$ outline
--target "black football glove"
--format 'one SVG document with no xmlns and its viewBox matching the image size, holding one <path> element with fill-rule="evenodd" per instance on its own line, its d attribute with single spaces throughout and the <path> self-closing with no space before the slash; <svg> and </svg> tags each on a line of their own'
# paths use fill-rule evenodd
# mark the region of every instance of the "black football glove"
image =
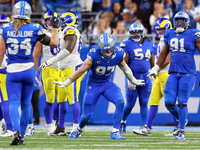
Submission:
<svg viewBox="0 0 200 150">
<path fill-rule="evenodd" d="M 52 13 L 51 24 L 53 28 L 58 28 L 59 26 L 59 19 L 57 17 L 57 13 L 54 12 Z"/>
</svg>

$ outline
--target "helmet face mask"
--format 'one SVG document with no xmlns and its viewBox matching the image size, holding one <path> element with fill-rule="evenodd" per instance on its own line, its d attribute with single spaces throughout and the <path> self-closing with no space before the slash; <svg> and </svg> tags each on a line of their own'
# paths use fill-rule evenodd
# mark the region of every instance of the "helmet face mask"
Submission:
<svg viewBox="0 0 200 150">
<path fill-rule="evenodd" d="M 173 20 L 174 24 L 174 28 L 175 32 L 180 33 L 181 33 L 187 30 L 189 26 L 190 20 L 190 19 L 187 13 L 183 11 L 178 11 L 180 12 L 176 13 Z"/>
<path fill-rule="evenodd" d="M 98 45 L 100 50 L 101 55 L 105 58 L 108 59 L 112 57 L 112 56 L 115 52 L 115 44 L 116 46 L 115 40 L 110 34 L 104 33 L 105 34 L 101 35 L 98 41 Z"/>
<path fill-rule="evenodd" d="M 79 22 L 79 16 L 75 13 L 71 11 L 66 11 L 68 12 L 63 13 L 60 18 L 60 23 L 62 28 L 63 28 L 67 26 L 73 26 L 77 27 Z"/>
<path fill-rule="evenodd" d="M 157 33 L 160 38 L 164 36 L 164 34 L 165 30 L 172 29 L 172 25 L 170 21 L 168 19 L 164 18 L 161 18 L 157 20 L 156 23 L 155 28 L 157 32 Z"/>
<path fill-rule="evenodd" d="M 137 22 L 135 22 L 130 26 L 129 31 L 130 35 L 130 39 L 136 42 L 140 42 L 140 41 L 144 36 L 144 27 L 141 23 Z"/>
<path fill-rule="evenodd" d="M 30 20 L 30 17 L 32 13 L 32 10 L 29 4 L 25 1 L 19 1 L 19 2 L 15 4 L 13 10 L 12 9 L 13 14 L 13 18 L 17 18 L 21 19 Z"/>
</svg>

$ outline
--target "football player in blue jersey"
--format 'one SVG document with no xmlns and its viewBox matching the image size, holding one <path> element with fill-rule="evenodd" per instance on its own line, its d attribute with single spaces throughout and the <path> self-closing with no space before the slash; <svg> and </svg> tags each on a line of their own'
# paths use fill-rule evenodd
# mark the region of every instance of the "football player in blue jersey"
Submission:
<svg viewBox="0 0 200 150">
<path fill-rule="evenodd" d="M 2 113 L 2 115 L 0 115 L 0 128 L 2 128 L 1 124 L 1 120 L 4 118 L 6 125 L 6 131 L 1 133 L 0 132 L 0 136 L 6 137 L 8 136 L 12 136 L 14 134 L 13 129 L 13 128 L 9 114 L 9 106 L 7 93 L 6 86 L 6 76 L 7 60 L 6 62 L 7 57 L 5 53 L 3 60 L 3 61 L 0 67 L 0 98 L 0 113 Z M 0 26 L 1 26 L 6 23 L 8 23 L 10 22 L 10 18 L 8 16 L 4 15 L 0 15 Z"/>
<path fill-rule="evenodd" d="M 159 56 L 156 64 L 150 71 L 148 76 L 152 75 L 156 75 L 161 68 L 164 63 L 169 52 L 170 52 L 170 67 L 168 72 L 169 76 L 165 85 L 164 92 L 165 103 L 166 107 L 172 115 L 174 115 L 177 120 L 179 120 L 179 130 L 177 135 L 174 139 L 181 140 L 185 140 L 185 134 L 184 130 L 188 111 L 187 103 L 190 95 L 192 91 L 196 77 L 196 68 L 194 58 L 194 54 L 196 47 L 200 53 L 200 30 L 194 29 L 188 29 L 190 21 L 189 16 L 184 11 L 180 11 L 174 16 L 173 21 L 174 25 L 174 29 L 166 30 L 164 34 L 164 45 L 162 50 Z M 178 101 L 178 105 L 176 105 L 176 98 Z"/>
<path fill-rule="evenodd" d="M 12 23 L 8 23 L 1 26 L 0 33 L 2 35 L 0 38 L 0 63 L 1 65 L 6 49 L 7 49 L 8 58 L 7 75 L 6 80 L 6 84 L 8 96 L 10 117 L 12 122 L 15 133 L 10 145 L 24 145 L 25 143 L 23 139 L 28 124 L 30 113 L 29 109 L 30 109 L 32 93 L 33 93 L 35 78 L 35 71 L 33 55 L 33 49 L 37 41 L 39 41 L 44 44 L 52 46 L 57 46 L 59 41 L 58 34 L 58 20 L 54 13 L 53 16 L 52 21 L 53 31 L 51 38 L 44 33 L 44 28 L 38 24 L 32 23 L 30 21 L 30 17 L 32 12 L 29 4 L 25 1 L 21 1 L 16 3 L 13 9 Z M 21 118 L 19 116 L 18 108 L 21 101 Z"/>
<path fill-rule="evenodd" d="M 126 120 L 128 116 L 133 108 L 135 104 L 137 97 L 139 97 L 140 110 L 140 114 L 142 119 L 142 123 L 143 125 L 146 123 L 148 114 L 148 108 L 147 106 L 150 94 L 151 93 L 152 83 L 150 79 L 147 75 L 149 73 L 149 69 L 151 69 L 154 65 L 154 49 L 153 42 L 149 41 L 146 36 L 145 38 L 144 31 L 144 27 L 141 23 L 137 22 L 136 22 L 131 25 L 129 30 L 130 36 L 128 40 L 121 42 L 120 46 L 126 53 L 125 61 L 131 69 L 131 70 L 136 78 L 137 79 L 141 79 L 145 81 L 145 85 L 141 86 L 132 85 L 128 80 L 128 84 L 126 81 L 126 99 L 127 101 L 125 106 L 124 107 L 124 111 L 122 119 L 120 126 L 120 134 L 126 134 Z"/>
<path fill-rule="evenodd" d="M 169 53 L 164 63 L 159 71 L 152 88 L 150 99 L 150 107 L 147 121 L 146 123 L 141 129 L 132 131 L 136 134 L 141 135 L 151 135 L 151 131 L 150 130 L 152 127 L 153 123 L 158 111 L 158 106 L 160 101 L 163 96 L 164 98 L 164 90 L 165 84 L 167 80 L 168 76 L 168 71 L 170 63 L 170 53 Z M 156 21 L 156 23 L 155 28 L 160 39 L 159 44 L 158 42 L 157 53 L 155 58 L 155 62 L 156 62 L 164 44 L 164 34 L 165 30 L 172 29 L 172 25 L 170 21 L 168 19 L 164 18 L 161 18 Z M 177 134 L 178 128 L 178 123 L 174 116 L 175 126 L 176 126 L 172 133 L 166 134 L 164 135 L 167 136 L 173 136 Z"/>
<path fill-rule="evenodd" d="M 100 36 L 98 43 L 99 48 L 94 48 L 90 50 L 86 59 L 81 67 L 74 73 L 64 82 L 54 82 L 59 84 L 61 88 L 68 86 L 75 81 L 80 77 L 89 69 L 88 75 L 87 86 L 84 98 L 83 114 L 82 115 L 78 126 L 75 131 L 70 134 L 69 139 L 76 139 L 83 131 L 84 127 L 92 116 L 94 108 L 100 96 L 103 95 L 106 99 L 114 104 L 116 108 L 114 115 L 114 119 L 113 128 L 111 134 L 110 139 L 117 140 L 123 140 L 125 139 L 118 134 L 119 128 L 120 123 L 123 111 L 124 103 L 123 97 L 121 91 L 119 87 L 111 81 L 111 76 L 115 69 L 117 64 L 132 84 L 143 85 L 143 80 L 136 80 L 131 71 L 131 70 L 125 62 L 124 57 L 125 53 L 124 53 L 123 49 L 119 48 L 120 47 L 115 47 L 115 42 L 114 38 L 110 35 L 106 33 Z"/>
</svg>

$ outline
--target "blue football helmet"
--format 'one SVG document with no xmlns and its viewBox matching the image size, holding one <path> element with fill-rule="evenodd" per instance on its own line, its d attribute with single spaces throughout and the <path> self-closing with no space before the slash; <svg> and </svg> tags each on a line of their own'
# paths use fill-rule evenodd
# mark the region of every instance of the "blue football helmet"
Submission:
<svg viewBox="0 0 200 150">
<path fill-rule="evenodd" d="M 130 39 L 136 42 L 139 42 L 144 36 L 144 27 L 141 23 L 137 22 L 135 22 L 130 26 L 129 31 L 130 35 Z M 139 34 L 133 34 L 134 32 L 138 32 L 141 31 L 141 33 Z"/>
<path fill-rule="evenodd" d="M 44 27 L 50 29 L 52 29 L 53 28 L 51 24 L 51 20 L 47 20 L 47 19 L 51 19 L 52 17 L 53 11 L 48 11 L 48 12 L 44 14 L 44 20 L 43 18 Z M 56 15 L 55 17 L 57 17 L 57 14 L 58 13 L 54 12 L 54 15 Z"/>
<path fill-rule="evenodd" d="M 4 15 L 0 15 L 0 27 L 2 23 L 9 23 L 10 22 L 10 18 L 7 16 L 3 14 Z"/>
<path fill-rule="evenodd" d="M 12 9 L 13 14 L 13 18 L 17 18 L 22 19 L 30 20 L 30 15 L 31 17 L 32 11 L 31 6 L 25 1 L 19 1 L 19 2 L 15 4 L 13 10 Z"/>
<path fill-rule="evenodd" d="M 189 23 L 190 23 L 190 19 L 187 13 L 183 11 L 180 11 L 176 13 L 173 19 L 174 27 L 175 32 L 180 33 L 181 33 L 188 29 Z M 183 21 L 176 21 L 179 19 L 183 19 Z"/>
<path fill-rule="evenodd" d="M 170 29 L 172 29 L 172 25 L 170 21 L 166 18 L 161 18 L 157 20 L 155 26 L 155 30 L 156 28 L 157 34 L 158 34 L 160 38 L 164 36 L 164 32 L 160 34 L 158 30 L 163 29 L 165 30 L 163 31 Z"/>
<path fill-rule="evenodd" d="M 73 26 L 77 27 L 79 22 L 79 16 L 75 13 L 71 11 L 66 11 L 68 12 L 65 12 L 61 15 L 60 20 L 61 27 L 63 28 L 67 26 Z"/>
<path fill-rule="evenodd" d="M 109 59 L 107 58 L 111 58 L 111 57 L 115 52 L 115 47 L 116 43 L 114 37 L 113 37 L 109 34 L 107 33 L 103 33 L 105 34 L 101 35 L 98 41 L 98 45 L 100 50 L 100 52 L 104 58 Z M 105 51 L 111 50 L 112 48 L 112 52 L 110 53 L 104 53 L 103 51 L 107 50 Z"/>
</svg>

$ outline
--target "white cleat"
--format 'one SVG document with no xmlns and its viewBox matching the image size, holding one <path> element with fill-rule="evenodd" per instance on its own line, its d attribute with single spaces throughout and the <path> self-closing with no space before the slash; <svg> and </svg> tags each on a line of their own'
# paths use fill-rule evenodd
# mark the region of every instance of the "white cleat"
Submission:
<svg viewBox="0 0 200 150">
<path fill-rule="evenodd" d="M 52 134 L 56 129 L 55 124 L 54 126 L 51 122 L 51 124 L 46 124 L 45 126 L 47 130 L 47 135 L 50 136 L 51 136 L 51 132 Z"/>
<path fill-rule="evenodd" d="M 138 130 L 133 130 L 133 134 L 134 133 L 138 135 L 141 135 L 150 136 L 151 134 L 150 128 L 146 125 L 145 125 L 143 126 L 142 127 L 142 128 Z"/>
<path fill-rule="evenodd" d="M 10 130 L 6 130 L 5 132 L 0 135 L 2 137 L 13 137 L 13 136 L 15 132 L 14 132 Z"/>
<path fill-rule="evenodd" d="M 164 135 L 167 136 L 177 136 L 178 135 L 178 131 L 179 131 L 177 127 L 170 133 Z"/>
<path fill-rule="evenodd" d="M 25 135 L 26 136 L 34 136 L 32 135 L 36 132 L 35 131 L 34 127 L 29 127 L 28 126 L 27 131 Z"/>
</svg>

